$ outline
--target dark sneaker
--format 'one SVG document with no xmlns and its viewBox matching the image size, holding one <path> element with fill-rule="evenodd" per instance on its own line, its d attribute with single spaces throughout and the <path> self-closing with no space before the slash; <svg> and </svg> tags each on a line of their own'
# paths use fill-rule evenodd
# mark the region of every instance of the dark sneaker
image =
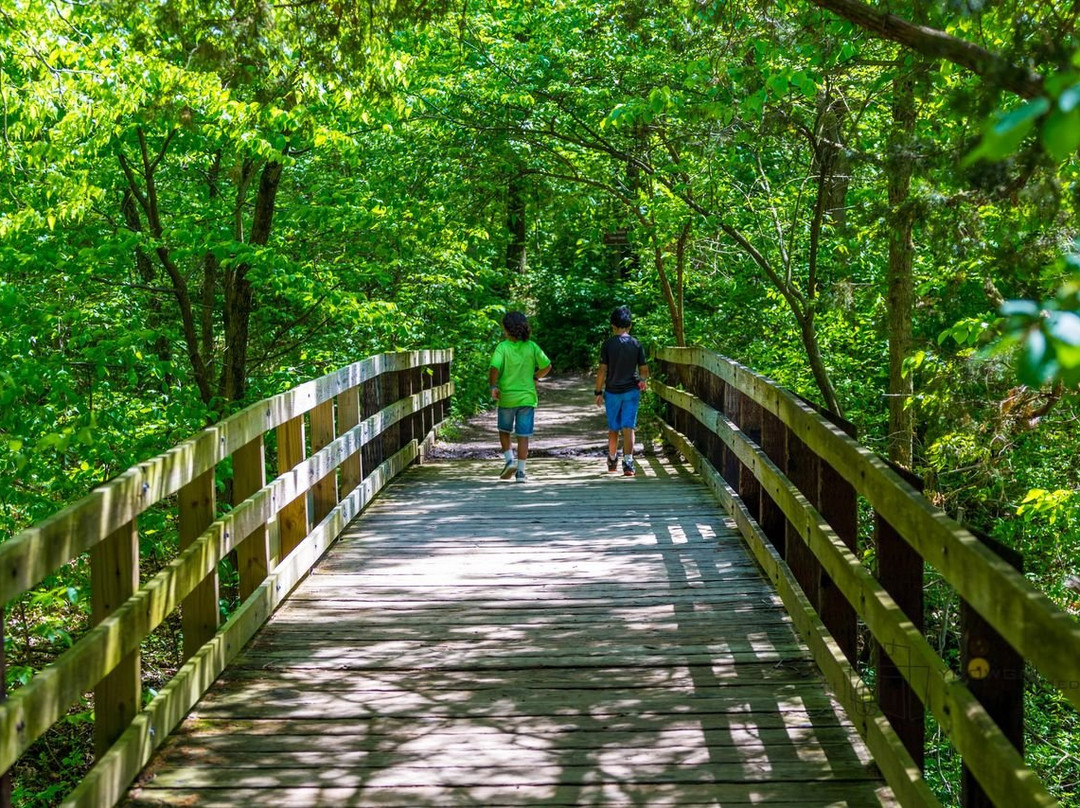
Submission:
<svg viewBox="0 0 1080 808">
<path fill-rule="evenodd" d="M 635 467 L 632 461 L 624 461 L 623 466 L 623 476 L 630 477 L 635 476 Z"/>
<path fill-rule="evenodd" d="M 500 474 L 500 480 L 509 480 L 513 478 L 517 469 L 516 462 L 512 461 L 507 463 Z"/>
<path fill-rule="evenodd" d="M 521 470 L 515 472 L 514 478 L 516 482 L 521 483 L 526 482 L 526 475 L 525 471 L 519 471 Z"/>
<path fill-rule="evenodd" d="M 607 459 L 607 469 L 608 473 L 616 473 L 618 469 L 618 462 L 617 457 L 609 456 Z"/>
</svg>

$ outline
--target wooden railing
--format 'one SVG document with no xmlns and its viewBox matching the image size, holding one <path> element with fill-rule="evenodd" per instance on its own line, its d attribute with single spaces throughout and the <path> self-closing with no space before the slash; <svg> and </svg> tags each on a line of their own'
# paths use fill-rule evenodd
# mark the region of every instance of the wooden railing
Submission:
<svg viewBox="0 0 1080 808">
<path fill-rule="evenodd" d="M 93 627 L 56 660 L 0 704 L 0 771 L 8 771 L 25 751 L 89 691 L 93 690 L 97 755 L 95 765 L 64 804 L 92 808 L 115 805 L 146 762 L 202 694 L 347 525 L 388 481 L 415 460 L 445 415 L 453 388 L 449 373 L 451 351 L 423 351 L 377 355 L 249 407 L 160 456 L 132 468 L 77 503 L 0 545 L 0 604 L 9 604 L 66 564 L 89 552 Z M 184 665 L 143 709 L 139 644 L 179 607 L 182 616 Z M 152 506 L 176 508 L 180 550 L 171 562 L 140 586 L 138 517 Z M 220 627 L 218 564 L 234 551 L 237 558 L 240 606 Z M 219 516 L 216 499 L 218 465 L 231 458 L 233 507 Z M 267 483 L 266 444 L 271 433 L 270 447 L 276 447 L 276 470 Z"/>
<path fill-rule="evenodd" d="M 908 479 L 853 439 L 844 425 L 744 367 L 700 348 L 671 348 L 659 352 L 659 376 L 652 386 L 666 406 L 665 438 L 691 460 L 732 515 L 745 541 L 774 584 L 825 676 L 867 744 L 885 778 L 905 806 L 938 805 L 922 776 L 924 708 L 931 712 L 973 776 L 964 789 L 964 805 L 1049 806 L 1058 804 L 1024 761 L 1015 693 L 1021 697 L 1025 661 L 1036 668 L 1076 706 L 1080 706 L 1080 624 L 1037 591 L 1007 558 L 929 503 Z M 965 603 L 960 673 L 953 671 L 922 634 L 922 594 L 926 564 L 932 566 Z M 858 553 L 860 497 L 873 513 L 873 570 L 863 564 Z M 860 630 L 872 636 L 873 688 L 860 677 L 857 646 Z"/>
</svg>

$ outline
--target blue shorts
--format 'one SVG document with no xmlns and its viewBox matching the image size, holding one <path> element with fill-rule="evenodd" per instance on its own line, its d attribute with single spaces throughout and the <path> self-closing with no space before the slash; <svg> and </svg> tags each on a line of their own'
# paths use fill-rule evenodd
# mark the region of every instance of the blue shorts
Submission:
<svg viewBox="0 0 1080 808">
<path fill-rule="evenodd" d="M 636 428 L 636 422 L 641 395 L 640 390 L 636 388 L 622 393 L 604 392 L 604 400 L 609 430 L 614 431 Z"/>
<path fill-rule="evenodd" d="M 535 407 L 527 406 L 506 408 L 502 407 L 497 407 L 497 423 L 499 432 L 514 433 L 519 437 L 531 437 L 534 430 L 534 421 Z"/>
</svg>

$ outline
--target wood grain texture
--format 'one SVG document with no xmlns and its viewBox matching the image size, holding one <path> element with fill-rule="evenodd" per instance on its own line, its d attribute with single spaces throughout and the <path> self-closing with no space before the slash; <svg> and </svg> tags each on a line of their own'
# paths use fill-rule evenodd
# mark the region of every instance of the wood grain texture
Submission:
<svg viewBox="0 0 1080 808">
<path fill-rule="evenodd" d="M 608 477 L 596 460 L 530 460 L 528 483 L 498 482 L 499 462 L 433 463 L 411 468 L 354 522 L 283 607 L 238 656 L 147 768 L 128 798 L 131 806 L 168 805 L 502 806 L 519 805 L 895 805 L 857 735 L 827 690 L 771 587 L 754 565 L 706 487 L 685 466 L 643 457 L 638 478 Z"/>
</svg>

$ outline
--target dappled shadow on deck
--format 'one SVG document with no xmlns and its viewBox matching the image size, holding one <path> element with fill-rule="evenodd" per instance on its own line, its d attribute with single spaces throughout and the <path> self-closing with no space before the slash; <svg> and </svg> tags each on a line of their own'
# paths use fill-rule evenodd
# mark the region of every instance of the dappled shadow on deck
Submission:
<svg viewBox="0 0 1080 808">
<path fill-rule="evenodd" d="M 792 631 L 790 621 L 704 487 L 684 465 L 647 457 L 638 478 L 609 477 L 592 461 L 534 460 L 526 485 L 496 482 L 497 463 L 434 464 L 412 470 L 360 518 L 206 697 L 142 779 L 133 804 L 253 805 L 570 806 L 888 805 L 893 803 Z"/>
</svg>

